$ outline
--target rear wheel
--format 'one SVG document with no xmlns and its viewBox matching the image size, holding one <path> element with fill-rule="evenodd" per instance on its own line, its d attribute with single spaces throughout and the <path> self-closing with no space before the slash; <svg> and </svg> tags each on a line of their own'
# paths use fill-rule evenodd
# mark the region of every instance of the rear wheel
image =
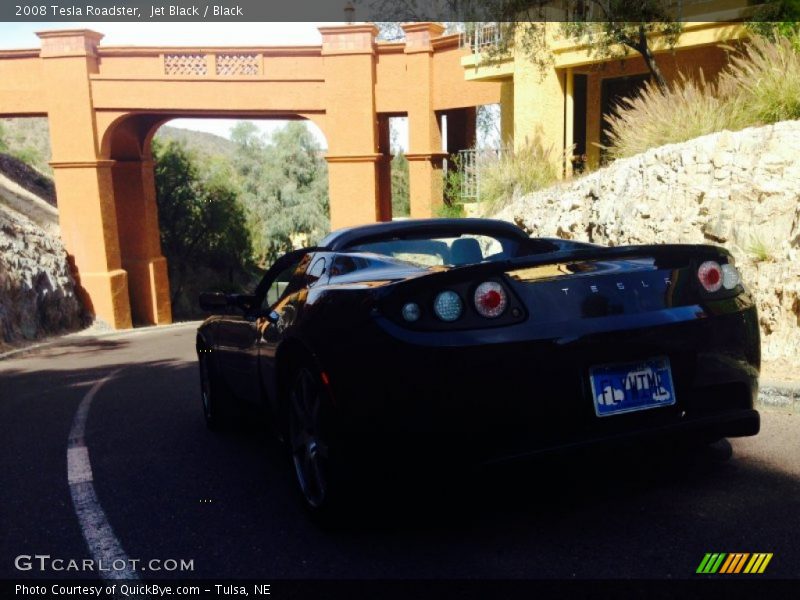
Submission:
<svg viewBox="0 0 800 600">
<path fill-rule="evenodd" d="M 201 349 L 198 353 L 198 360 L 200 376 L 202 408 L 206 425 L 211 431 L 220 431 L 230 426 L 233 420 L 233 400 L 215 369 L 208 350 Z"/>
<path fill-rule="evenodd" d="M 296 369 L 288 400 L 288 440 L 297 483 L 306 505 L 313 515 L 325 521 L 329 521 L 340 513 L 344 487 L 343 471 L 337 459 L 330 401 L 318 372 L 307 366 Z"/>
</svg>

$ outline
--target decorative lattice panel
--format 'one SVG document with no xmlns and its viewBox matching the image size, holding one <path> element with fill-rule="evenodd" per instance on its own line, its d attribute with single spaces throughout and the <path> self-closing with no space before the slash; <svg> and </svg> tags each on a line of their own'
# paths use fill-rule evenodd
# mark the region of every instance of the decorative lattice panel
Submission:
<svg viewBox="0 0 800 600">
<path fill-rule="evenodd" d="M 216 58 L 216 74 L 219 76 L 255 76 L 259 75 L 259 54 L 238 54 L 219 54 Z"/>
<path fill-rule="evenodd" d="M 208 74 L 208 68 L 205 54 L 168 54 L 164 56 L 165 68 L 165 74 L 169 76 L 204 76 Z"/>
</svg>

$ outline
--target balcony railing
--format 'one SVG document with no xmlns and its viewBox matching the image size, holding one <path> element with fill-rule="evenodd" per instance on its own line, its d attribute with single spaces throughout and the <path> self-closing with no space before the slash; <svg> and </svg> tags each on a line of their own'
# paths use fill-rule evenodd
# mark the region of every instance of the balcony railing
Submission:
<svg viewBox="0 0 800 600">
<path fill-rule="evenodd" d="M 478 54 L 487 49 L 499 46 L 501 40 L 499 27 L 497 23 L 488 23 L 482 24 L 476 23 L 474 28 L 467 31 L 462 32 L 460 36 L 460 44 L 462 48 L 469 48 L 473 54 Z"/>
<path fill-rule="evenodd" d="M 459 150 L 457 162 L 459 170 L 460 192 L 459 202 L 481 202 L 481 173 L 485 166 L 501 159 L 507 151 L 501 148 L 484 148 L 480 149 Z"/>
</svg>

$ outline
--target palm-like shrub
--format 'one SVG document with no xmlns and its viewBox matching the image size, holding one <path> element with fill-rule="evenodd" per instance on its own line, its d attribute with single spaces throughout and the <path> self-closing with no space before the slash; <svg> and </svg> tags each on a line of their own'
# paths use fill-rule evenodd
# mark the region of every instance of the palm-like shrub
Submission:
<svg viewBox="0 0 800 600">
<path fill-rule="evenodd" d="M 509 148 L 499 153 L 495 159 L 487 161 L 479 166 L 480 176 L 480 195 L 482 200 L 486 202 L 486 210 L 490 213 L 495 212 L 516 196 L 530 193 L 549 186 L 557 180 L 563 166 L 563 153 L 558 153 L 551 147 L 545 147 L 538 138 L 532 141 L 528 140 L 518 149 Z"/>
<path fill-rule="evenodd" d="M 800 55 L 797 37 L 791 38 L 779 37 L 774 41 L 764 38 L 758 38 L 746 46 L 745 50 L 742 54 L 733 56 L 729 65 L 720 75 L 720 90 L 727 98 L 739 100 L 748 124 L 772 123 L 784 120 L 800 119 Z"/>
<path fill-rule="evenodd" d="M 682 75 L 671 85 L 663 89 L 654 84 L 649 84 L 635 97 L 623 100 L 611 115 L 605 117 L 610 125 L 608 154 L 614 158 L 630 156 L 654 147 L 683 141 L 722 130 L 737 130 L 747 127 L 800 118 L 800 56 L 797 38 L 776 37 L 778 39 L 757 38 L 746 44 L 741 51 L 733 54 L 729 63 L 720 74 L 717 85 L 707 82 L 702 73 L 695 79 Z"/>
</svg>

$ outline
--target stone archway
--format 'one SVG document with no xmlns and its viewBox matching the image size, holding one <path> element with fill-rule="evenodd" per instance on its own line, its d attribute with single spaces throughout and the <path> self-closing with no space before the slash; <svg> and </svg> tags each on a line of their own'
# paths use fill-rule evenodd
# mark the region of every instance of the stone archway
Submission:
<svg viewBox="0 0 800 600">
<path fill-rule="evenodd" d="M 121 268 L 126 271 L 132 324 L 137 325 L 157 325 L 171 322 L 170 290 L 167 263 L 162 253 L 152 150 L 152 142 L 157 131 L 168 122 L 189 116 L 196 118 L 219 118 L 213 113 L 174 114 L 158 113 L 133 113 L 116 118 L 111 122 L 101 136 L 101 150 L 110 167 Z M 314 119 L 303 115 L 285 114 L 280 115 L 270 114 L 269 119 L 294 120 L 309 120 L 319 127 Z M 237 117 L 262 120 L 264 116 L 251 113 L 241 115 L 225 113 L 226 118 Z"/>
</svg>

